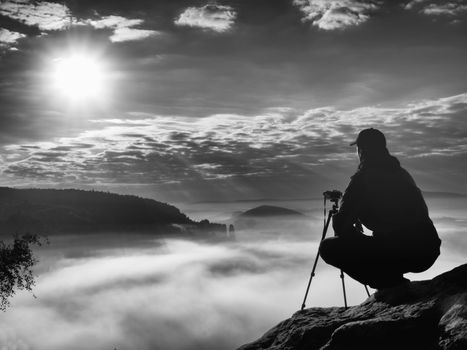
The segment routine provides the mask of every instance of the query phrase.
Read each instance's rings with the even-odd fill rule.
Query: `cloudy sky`
[[[467,193],[465,174],[467,170],[467,80],[465,36],[467,32],[467,2],[463,0],[438,1],[426,0],[385,1],[343,0],[269,0],[181,1],[168,0],[98,1],[48,1],[2,0],[0,4],[0,185],[30,187],[73,187],[103,189],[144,195],[168,201],[184,202],[210,200],[318,197],[325,188],[344,188],[356,165],[355,150],[347,146],[361,128],[376,127],[386,133],[390,150],[414,176],[423,190]]]

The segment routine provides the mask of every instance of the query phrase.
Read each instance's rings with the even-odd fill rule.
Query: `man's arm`
[[[352,178],[344,193],[338,213],[333,216],[333,226],[336,236],[341,236],[346,234],[355,230],[354,224],[359,224],[361,225],[358,219],[358,214],[363,194],[363,186],[361,173],[357,173]]]

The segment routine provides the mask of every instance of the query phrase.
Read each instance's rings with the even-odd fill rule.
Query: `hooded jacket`
[[[343,235],[347,232],[354,231],[354,227],[362,224],[373,232],[373,236],[385,238],[390,240],[413,241],[423,240],[431,246],[439,246],[440,242],[435,228],[429,216],[428,209],[422,194],[410,174],[401,167],[397,159],[389,154],[386,149],[384,153],[361,162],[357,171],[353,176],[342,198],[340,211],[333,217],[333,227],[337,236]]]

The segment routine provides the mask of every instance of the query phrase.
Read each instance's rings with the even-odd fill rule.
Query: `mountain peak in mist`
[[[257,217],[278,216],[304,216],[302,213],[286,208],[268,205],[262,205],[246,211],[241,214],[241,216],[252,217]]]
[[[315,307],[296,312],[292,317],[280,323],[254,342],[242,346],[237,350],[311,350],[392,349],[432,349],[455,350],[467,349],[467,263],[429,280],[419,281],[377,292],[361,304],[347,309],[343,307],[320,308]]]

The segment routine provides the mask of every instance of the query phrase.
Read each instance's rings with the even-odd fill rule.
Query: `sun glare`
[[[99,100],[103,98],[105,93],[105,69],[103,64],[98,57],[94,57],[90,55],[82,54],[73,54],[68,56],[58,57],[53,60],[51,73],[52,85],[56,93],[64,97],[68,100],[74,102],[82,102],[92,100]]]

